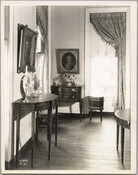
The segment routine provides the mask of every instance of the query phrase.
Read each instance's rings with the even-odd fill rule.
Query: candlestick
[[[24,88],[25,92],[25,99],[23,101],[24,103],[28,103],[29,101],[27,97],[28,95],[28,79],[27,75],[28,71],[28,66],[26,64],[26,66],[25,70],[26,68],[25,73],[25,90]]]
[[[26,70],[25,74],[26,82],[26,87],[27,85],[27,78],[28,66],[26,64]]]

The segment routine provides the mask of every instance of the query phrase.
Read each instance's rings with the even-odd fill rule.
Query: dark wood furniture
[[[95,110],[100,110],[101,116],[101,123],[102,121],[102,111],[104,108],[104,97],[89,97],[89,108],[90,112],[89,110],[90,118],[90,122],[92,119],[92,112]]]
[[[53,86],[55,85],[51,86],[51,93],[58,95],[58,106],[64,107],[62,106],[70,106],[70,110],[71,112],[71,107],[74,103],[79,102],[80,112],[80,122],[82,118],[82,100],[81,96],[82,86]]]
[[[36,120],[39,120],[38,119],[38,113],[39,111],[47,109],[48,111],[48,143],[49,141],[48,148],[48,160],[50,160],[50,156],[51,140],[52,121],[52,108],[56,108],[56,122],[55,141],[55,146],[57,146],[57,126],[58,114],[57,116],[58,108],[58,100],[56,95],[52,94],[41,94],[40,96],[36,98],[32,97],[29,98],[29,102],[27,103],[23,103],[23,99],[16,100],[16,101],[12,103],[13,107],[12,122],[12,154],[14,158],[14,122],[15,120],[17,124],[16,125],[16,167],[18,166],[19,158],[18,154],[19,150],[19,146],[20,128],[20,120],[24,117],[31,112],[32,112],[32,116],[31,133],[32,145],[31,150],[32,148],[31,157],[31,168],[33,168],[33,164],[34,148],[35,133],[34,129],[35,121],[35,110],[37,113]],[[38,134],[38,128],[36,125],[36,137]],[[35,122],[38,123],[37,121]]]
[[[43,110],[43,111],[38,112],[38,117],[37,126],[38,128],[42,126],[43,127],[47,126],[45,127],[47,127],[48,119],[48,111],[47,110]],[[53,114],[52,112],[52,134],[54,133],[55,123],[56,125],[55,120],[56,116],[56,112],[55,110]],[[36,138],[38,141],[38,132]],[[47,137],[48,139],[48,136]]]
[[[125,132],[125,128],[130,129],[130,110],[128,109],[124,109],[126,110],[119,110],[115,112],[115,114],[117,125],[117,141],[116,148],[118,151],[119,139],[119,126],[121,126],[121,160],[123,164],[124,156],[124,142]]]

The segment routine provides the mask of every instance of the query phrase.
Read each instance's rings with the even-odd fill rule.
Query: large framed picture
[[[27,25],[25,26],[21,24],[18,24],[18,39],[17,44],[18,48],[17,55],[17,71],[18,73],[23,72],[25,73],[25,68],[27,64],[28,68],[29,73],[30,72],[34,72],[35,70],[35,57],[36,45],[37,37],[38,33],[29,28],[28,27]]]
[[[65,73],[69,73],[78,74],[79,72],[79,49],[56,49],[56,53],[57,67],[57,71],[59,74],[62,73],[60,74]]]

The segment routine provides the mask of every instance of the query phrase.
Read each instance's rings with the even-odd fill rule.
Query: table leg
[[[80,111],[80,121],[81,123],[82,115],[82,99],[79,103]]]
[[[54,134],[54,118],[52,114],[52,134]],[[57,122],[55,121],[55,122]],[[55,119],[56,120],[56,119]]]
[[[55,146],[57,146],[57,136],[58,122],[58,105],[56,105],[56,110],[55,123]]]
[[[16,167],[18,167],[18,165],[19,159],[18,161],[19,157],[18,155],[19,149],[19,141],[20,137],[19,139],[20,135],[20,115],[18,111],[16,115],[17,116],[17,120],[16,129]]]
[[[101,123],[102,121],[102,110],[100,110],[101,116]]]
[[[32,146],[31,150],[32,148],[31,157],[31,167],[33,170],[33,166],[34,152],[34,139],[35,141],[34,136],[34,127],[35,115],[35,111],[32,111],[32,128],[31,126],[32,130],[31,132],[32,140]]]
[[[49,141],[49,115],[48,113],[48,118],[47,131],[47,141]]]
[[[16,113],[14,111],[14,106],[12,109],[12,127],[11,140],[12,141],[11,144],[11,158],[13,158],[13,161],[15,167],[14,156],[14,116],[16,116]]]
[[[125,132],[123,127],[121,127],[121,160],[123,165],[124,155],[124,136]]]
[[[70,115],[72,118],[72,105],[69,106]]]
[[[48,150],[48,160],[50,160],[50,156],[51,146],[51,137],[52,123],[52,101],[50,104],[50,108],[48,110],[48,139],[49,143]]]
[[[118,151],[119,139],[119,125],[117,123],[117,141],[116,148]]]
[[[36,120],[36,140],[38,140],[38,123],[39,111],[37,111]]]
[[[69,106],[70,114],[72,114],[72,105]]]

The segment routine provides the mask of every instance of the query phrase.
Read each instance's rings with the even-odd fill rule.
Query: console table
[[[80,114],[80,122],[82,118],[82,100],[81,96],[82,86],[56,86],[52,85],[51,88],[51,93],[58,95],[58,106],[62,106],[60,107],[66,106],[70,106],[70,111],[71,109],[72,104],[77,103],[75,102],[79,102]]]
[[[56,120],[55,139],[55,146],[57,146],[57,124],[58,114],[57,116],[58,108],[58,100],[57,95],[51,94],[42,94],[38,96],[40,97],[29,97],[29,102],[27,103],[22,103],[23,99],[20,99],[12,103],[13,110],[12,119],[12,154],[14,157],[14,121],[16,121],[17,122],[16,127],[16,167],[18,166],[19,159],[18,155],[19,149],[19,145],[20,127],[20,120],[24,117],[31,112],[32,112],[32,116],[31,133],[32,144],[31,148],[32,152],[31,153],[31,168],[33,168],[33,164],[34,148],[35,133],[34,129],[35,123],[35,111],[37,111],[36,121],[37,119],[38,121],[38,111],[41,111],[47,109],[48,111],[48,160],[50,160],[50,153],[51,143],[52,117],[52,108],[56,108]],[[37,127],[36,126],[36,136],[38,132]]]
[[[130,129],[130,110],[128,109],[124,109],[126,110],[119,110],[115,112],[115,114],[117,125],[117,145],[116,147],[118,151],[119,136],[119,126],[121,126],[121,160],[123,164],[124,154],[124,142],[125,128]]]

